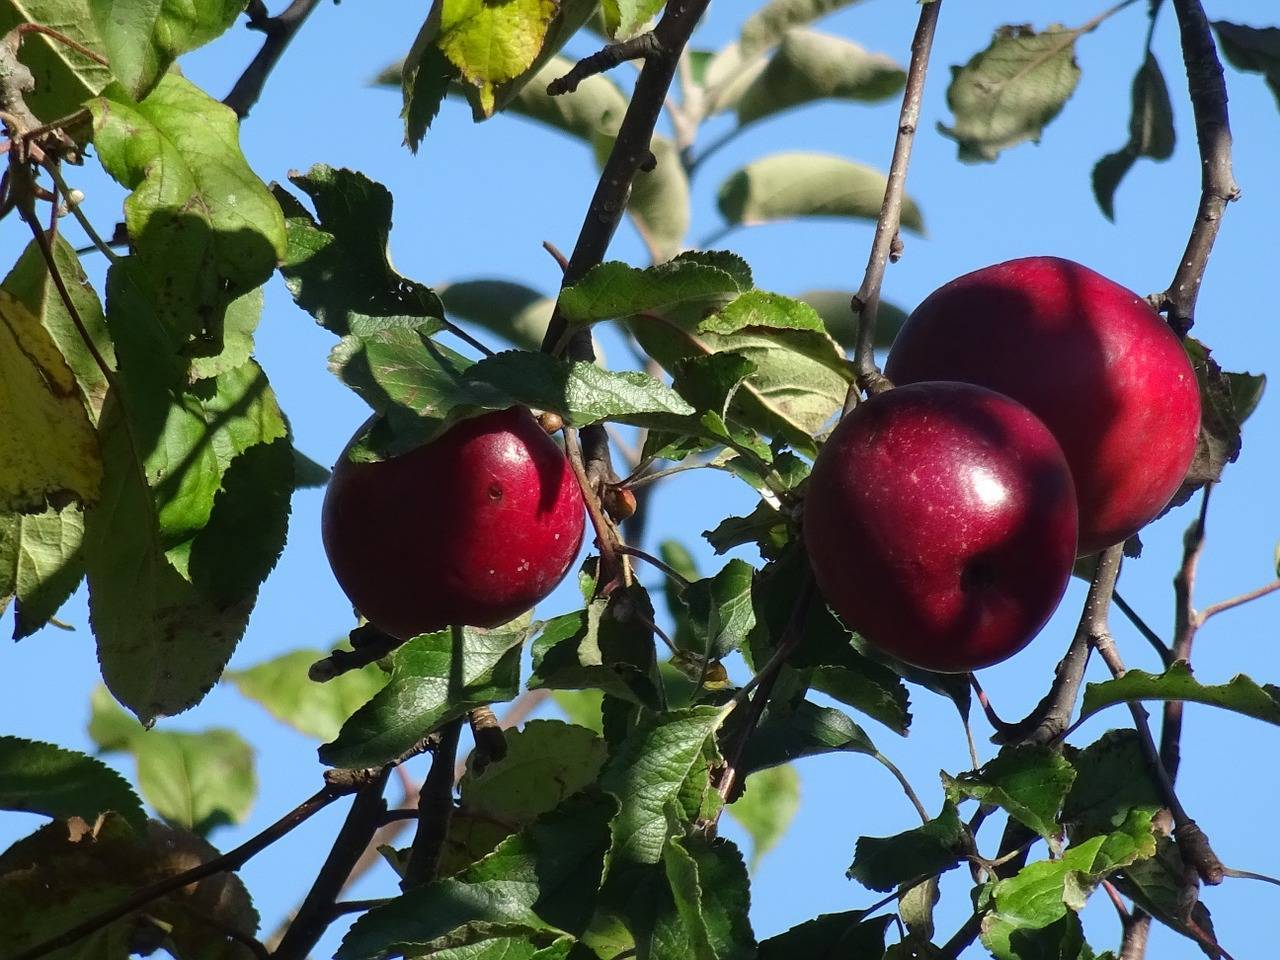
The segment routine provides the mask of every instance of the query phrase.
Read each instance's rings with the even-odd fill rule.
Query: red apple
[[[833,610],[871,644],[909,663],[934,671],[963,672],[1000,662],[1023,648],[1045,624],[1063,595],[1076,554],[1077,514],[1073,482],[1064,455],[1046,426],[1021,404],[991,390],[958,382],[930,382],[892,389],[859,405],[834,429],[815,462],[808,485],[803,516],[804,541],[819,588]]]
[[[926,298],[909,317],[890,351],[885,373],[895,384],[954,379],[980,385],[1013,397],[1041,418],[1055,435],[1071,466],[1079,499],[1081,555],[1093,553],[1132,535],[1161,511],[1177,491],[1194,456],[1200,419],[1200,396],[1194,372],[1178,338],[1147,303],[1131,291],[1071,260],[1034,256],[987,267],[953,280]]]
[[[372,463],[351,462],[343,452],[330,479],[322,511],[323,543],[334,574],[358,612],[384,632],[403,639],[456,624],[491,627],[515,618],[549,594],[565,576],[578,552],[585,528],[582,495],[566,457],[527,409],[512,408],[461,421],[434,440],[400,457]]]

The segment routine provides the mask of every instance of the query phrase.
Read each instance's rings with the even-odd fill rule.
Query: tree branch
[[[1232,598],[1215,603],[1207,607],[1196,616],[1195,620],[1197,627],[1202,626],[1209,619],[1218,614],[1261,598],[1270,594],[1280,589],[1280,578],[1267,584]]]
[[[607,71],[628,60],[647,59],[661,50],[655,31],[648,31],[626,41],[606,45],[603,49],[577,62],[567,74],[550,82],[547,87],[547,93],[553,97],[576,91],[580,83],[587,78]]]
[[[1160,298],[1170,325],[1182,336],[1192,327],[1199,290],[1227,203],[1237,198],[1240,192],[1233,175],[1231,158],[1232,140],[1229,123],[1227,91],[1223,71],[1207,17],[1199,0],[1172,0],[1179,24],[1181,43],[1201,162],[1201,193],[1195,220],[1185,250],[1169,287]]]
[[[265,4],[259,0],[254,0],[247,7],[248,27],[266,34],[262,46],[223,101],[243,121],[258,100],[270,74],[297,32],[318,5],[319,0],[294,0],[282,11],[274,17],[268,16]]]
[[[1200,510],[1197,518],[1185,533],[1183,559],[1174,581],[1175,603],[1175,629],[1171,653],[1173,659],[1189,662],[1197,626],[1193,594],[1196,574],[1205,539],[1207,516],[1212,486],[1207,485],[1203,491]],[[1163,708],[1160,755],[1164,767],[1168,772],[1171,781],[1175,781],[1180,763],[1180,741],[1182,728],[1183,706],[1182,701],[1168,701]]]
[[[383,792],[391,767],[385,767],[374,781],[357,792],[347,817],[334,842],[329,855],[283,937],[273,953],[274,960],[305,960],[336,915],[334,911],[335,902],[353,867],[380,824],[386,808]]]
[[[883,378],[874,361],[875,331],[883,279],[889,260],[897,261],[901,254],[899,228],[908,166],[918,122],[928,63],[942,0],[935,0],[922,6],[912,45],[898,128],[883,201],[864,277],[851,305],[858,314],[858,336],[855,353],[857,387],[873,393],[883,389]]]
[[[400,887],[405,891],[434,879],[437,873],[444,844],[454,808],[453,795],[456,754],[463,718],[458,718],[442,727],[429,772],[420,792],[418,824]]]

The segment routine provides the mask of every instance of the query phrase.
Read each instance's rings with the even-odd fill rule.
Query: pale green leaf
[[[792,28],[805,25],[834,11],[858,2],[858,0],[769,0],[746,20],[741,30],[740,44],[745,54],[750,54],[777,44]]]
[[[12,514],[0,517],[0,613],[15,599],[14,640],[27,637],[44,626],[76,589],[84,576],[84,564],[81,548],[84,531],[84,519],[79,507],[70,505],[59,511],[51,508],[40,514]]]
[[[800,777],[792,765],[780,765],[761,770],[746,778],[744,793],[726,808],[726,812],[744,828],[752,839],[751,866],[754,871],[763,856],[779,842],[793,821],[800,804]]]
[[[498,334],[519,348],[533,350],[539,349],[553,310],[554,301],[532,288],[520,283],[506,280],[485,278],[453,282],[439,287],[438,291],[446,311],[452,319],[479,326]]]

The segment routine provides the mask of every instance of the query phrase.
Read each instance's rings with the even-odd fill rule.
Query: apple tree
[[[742,11],[734,42],[708,50],[697,35],[709,0],[435,0],[407,51],[389,40],[381,84],[401,91],[405,147],[429,151],[439,110],[469,109],[478,123],[518,115],[575,140],[599,167],[593,184],[555,183],[584,213],[571,249],[546,244],[561,283],[551,292],[486,277],[432,286],[398,273],[388,253],[394,194],[361,171],[325,165],[320,143],[301,145],[288,182],[265,183],[240,150],[240,129],[319,2],[204,1],[0,0],[1,218],[24,245],[0,285],[0,595],[20,640],[48,627],[83,582],[101,675],[88,733],[102,754],[133,756],[135,784],[97,757],[38,740],[0,735],[0,807],[50,819],[0,854],[0,958],[305,958],[341,922],[340,960],[406,956],[458,960],[770,960],[783,957],[1141,959],[1155,924],[1214,958],[1230,958],[1200,890],[1263,877],[1214,853],[1212,823],[1177,794],[1185,702],[1280,725],[1280,689],[1247,677],[1202,684],[1191,670],[1192,642],[1207,619],[1276,591],[1279,580],[1200,609],[1193,594],[1213,486],[1236,458],[1265,378],[1221,369],[1195,325],[1198,293],[1236,187],[1223,60],[1280,91],[1280,30],[1209,19],[1199,0],[1151,0],[1141,62],[1112,120],[1129,138],[1090,172],[1100,217],[1114,218],[1116,194],[1138,162],[1174,153],[1173,103],[1190,105],[1202,175],[1183,253],[1145,299],[1067,260],[983,274],[951,315],[932,298],[913,313],[881,298],[885,277],[925,218],[907,190],[913,150],[984,163],[1041,134],[1069,104],[1080,75],[1075,50],[1132,0],[1065,27],[994,24],[990,44],[945,76],[929,59],[957,0],[883,6],[916,26],[900,61],[823,30],[820,20],[853,0],[771,0]],[[752,931],[748,860],[720,827],[736,819],[759,846],[775,842],[794,814],[794,761],[817,755],[886,768],[919,818],[891,836],[862,836],[850,854],[851,906],[765,938]],[[298,649],[240,671],[226,669],[285,544],[294,491],[329,484],[324,544],[355,612],[335,650]],[[291,424],[254,352],[265,284],[278,283],[333,341],[328,369],[372,410],[330,472],[295,449]],[[744,130],[817,100],[901,103],[887,170],[816,153],[772,152],[734,170],[714,196],[725,229],[697,244],[689,236],[691,191],[705,160]],[[165,729],[222,680],[319,744],[313,783],[263,831],[223,851],[207,835],[243,817],[254,791],[249,745],[239,731]],[[857,292],[792,296],[760,288],[727,234],[743,225],[817,216],[875,224]],[[1046,622],[1073,573],[1090,585],[1062,658],[1027,717],[1002,720],[973,671],[1017,653]],[[263,929],[239,869],[331,804],[347,811],[315,874],[297,877],[297,907],[277,930]],[[941,773],[943,803],[931,809],[863,724],[908,734],[910,696],[943,698],[969,735],[970,752]],[[720,569],[701,571],[677,538],[648,547],[653,491],[692,470],[718,471],[752,492],[753,510],[729,517],[712,501],[698,506]],[[1125,559],[1140,555],[1145,523],[1193,499],[1198,506],[1181,555],[1168,557],[1178,614],[1168,643],[1115,592]],[[178,58],[219,39],[241,16],[262,44],[222,101],[184,76]],[[98,164],[122,192],[118,217],[94,224],[81,207],[85,164]],[[1093,898],[1113,902],[1120,926],[1110,946],[1087,943],[1079,911]],[[1157,653],[1161,670],[1128,669],[1111,628],[1123,616]],[[396,895],[362,902],[343,894],[371,869],[395,879]],[[648,262],[608,258],[624,218],[639,232]],[[944,97],[952,120],[938,132],[920,130],[922,101]],[[958,928],[934,922],[943,889],[963,900]],[[532,609],[563,580],[577,584],[566,610]],[[608,328],[630,355],[603,363],[595,335]],[[1178,49],[1153,43],[1158,17],[1177,18]],[[1104,710],[1115,726],[1092,740],[1077,729]],[[993,745],[979,751],[969,723],[981,713]],[[431,759],[420,784],[403,766],[423,754]],[[1084,684],[1094,654],[1111,679]],[[405,803],[387,800],[392,778],[406,782]],[[565,719],[527,719],[543,703]]]

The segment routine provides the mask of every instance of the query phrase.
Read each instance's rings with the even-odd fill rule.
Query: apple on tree
[[[495,627],[532,608],[560,583],[578,554],[584,531],[584,507],[579,487],[565,455],[526,408],[514,407],[461,421],[430,442],[406,454],[379,462],[352,462],[344,451],[334,468],[322,508],[322,534],[326,552],[337,581],[360,614],[387,634],[404,639],[452,625]]]
[[[1156,312],[1137,294],[1076,262],[1041,255],[993,265],[954,279],[927,297],[909,317],[891,348],[884,372],[896,385],[952,379],[980,385],[1010,396],[1039,416],[1057,438],[1072,470],[1079,502],[1081,556],[1094,553],[1130,536],[1161,512],[1177,491],[1194,457],[1200,420],[1200,393],[1194,371],[1178,338]]]
[[[837,425],[817,457],[808,484],[803,517],[803,538],[818,586],[834,612],[875,646],[909,663],[934,671],[963,672],[996,663],[1023,649],[1052,615],[1068,583],[1077,548],[1077,507],[1072,475],[1062,451],[1047,427],[1020,403],[993,391],[966,383],[928,382],[893,389],[861,403]]]

